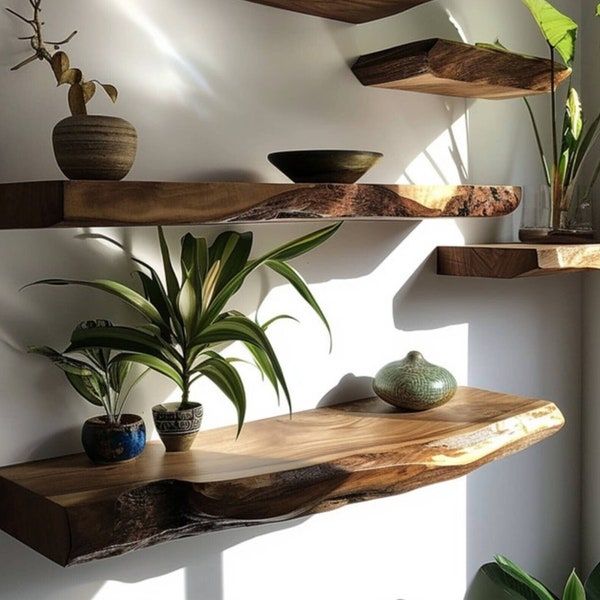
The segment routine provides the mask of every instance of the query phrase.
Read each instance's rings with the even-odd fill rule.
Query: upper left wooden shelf
[[[339,184],[281,184],[229,182],[211,183],[75,181],[48,181],[0,184],[0,229],[24,229],[58,227],[105,226],[184,225],[233,222],[257,222],[322,219],[337,220],[420,219],[442,217],[494,217],[507,215],[518,207],[521,197],[521,188],[506,186],[442,186]]]

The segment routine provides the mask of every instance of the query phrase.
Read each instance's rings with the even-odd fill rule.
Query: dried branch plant
[[[97,84],[101,86],[113,102],[116,102],[118,94],[116,87],[110,84],[104,84],[96,80],[85,80],[80,69],[70,67],[70,60],[66,53],[62,51],[60,47],[71,41],[78,31],[74,31],[64,39],[60,41],[49,41],[44,39],[43,28],[45,23],[40,18],[42,0],[28,0],[33,12],[33,16],[28,18],[9,8],[5,8],[10,14],[29,25],[33,31],[32,35],[20,37],[17,39],[29,41],[33,54],[10,69],[16,71],[36,60],[48,61],[59,85],[69,84],[68,101],[70,110],[72,115],[87,115],[86,105],[93,97],[97,88]],[[47,47],[51,47],[53,52],[49,51]]]

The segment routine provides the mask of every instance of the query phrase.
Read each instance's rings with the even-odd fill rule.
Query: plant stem
[[[551,67],[551,116],[552,138],[553,161],[552,172],[551,192],[552,212],[552,227],[559,230],[561,219],[561,193],[559,183],[560,176],[559,171],[558,139],[556,117],[556,94],[555,83],[556,75],[555,50],[553,46],[549,44],[550,49]]]

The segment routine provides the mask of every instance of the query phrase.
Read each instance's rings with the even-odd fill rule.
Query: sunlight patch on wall
[[[458,184],[467,182],[469,176],[468,135],[468,113],[463,113],[416,157],[407,167],[398,180],[397,184]],[[452,119],[453,103],[445,102],[445,110]]]

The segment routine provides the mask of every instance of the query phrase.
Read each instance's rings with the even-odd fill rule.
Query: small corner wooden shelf
[[[458,42],[434,38],[392,48],[360,57],[351,69],[363,85],[401,90],[468,98],[503,99],[548,93],[551,89],[551,64],[549,60],[482,48]],[[571,70],[561,65],[556,75],[557,86],[566,80]]]
[[[248,0],[260,4],[315,16],[357,24],[372,21],[393,15],[430,1],[431,0]]]
[[[438,262],[438,274],[463,277],[510,278],[528,277],[600,269],[600,244],[562,245],[551,245],[541,244],[535,245],[516,244],[479,245],[456,247],[441,247],[437,248]]]
[[[448,405],[423,413],[402,413],[374,398],[323,408],[246,424],[237,442],[234,427],[202,432],[190,453],[166,455],[161,444],[151,443],[139,460],[118,466],[94,466],[81,454],[0,468],[0,528],[58,564],[65,566],[117,555],[161,542],[228,528],[283,521],[337,508],[355,502],[398,494],[426,485],[460,477],[489,462],[524,449],[558,431],[565,421],[553,403],[463,387]]]
[[[287,221],[320,219],[339,220],[416,219],[443,217],[491,217],[508,215],[518,207],[521,197],[521,188],[506,186],[441,186],[342,184],[280,184],[223,182],[207,183],[79,181],[48,181],[0,184],[0,229],[95,226],[189,225],[211,223]]]

